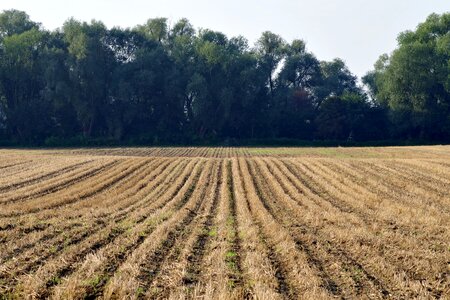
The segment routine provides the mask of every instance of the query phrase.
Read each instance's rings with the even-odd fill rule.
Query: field
[[[236,299],[247,298],[270,299],[412,299],[450,299],[450,146],[424,147],[354,148],[133,148],[50,150],[0,150],[0,299],[96,299],[173,298]]]

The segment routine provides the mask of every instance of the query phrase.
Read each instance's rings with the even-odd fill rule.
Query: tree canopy
[[[399,34],[397,49],[391,55],[382,55],[371,72],[364,77],[362,86],[343,60],[321,61],[307,49],[305,42],[299,39],[288,42],[278,35],[269,31],[263,32],[253,48],[243,36],[228,37],[223,33],[207,29],[198,30],[185,18],[170,26],[166,18],[150,19],[144,24],[131,28],[108,28],[100,21],[81,22],[72,18],[66,21],[60,29],[49,31],[32,21],[24,11],[8,10],[0,13],[0,140],[24,144],[40,144],[73,139],[97,139],[112,140],[118,143],[183,143],[251,139],[277,139],[353,141],[361,142],[394,139],[417,139],[435,141],[450,141],[450,14],[432,15],[415,30]]]
[[[415,31],[408,31],[401,33],[398,37],[398,48],[390,55],[382,55],[375,65],[375,70],[368,73],[363,79],[368,85],[376,103],[385,107],[389,110],[390,118],[393,123],[391,127],[393,135],[398,138],[417,138],[442,140],[450,138],[450,13],[441,15],[433,14],[429,16],[425,22],[419,25]]]

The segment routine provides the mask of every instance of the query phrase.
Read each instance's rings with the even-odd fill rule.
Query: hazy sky
[[[268,30],[279,34],[288,41],[298,37],[307,41],[307,47],[321,60],[330,60],[335,57],[343,58],[352,71],[360,77],[371,69],[380,54],[391,52],[396,46],[396,38],[399,32],[409,29],[414,29],[419,22],[423,22],[431,12],[441,13],[450,11],[450,0],[270,0],[162,0],[156,1],[146,0],[74,0],[70,1],[56,0],[0,0],[0,10],[13,8],[26,11],[34,21],[40,22],[48,29],[53,29],[61,26],[65,20],[72,16],[78,19],[88,21],[92,19],[102,20],[108,27],[116,26],[129,27],[143,23],[149,18],[166,17],[173,23],[183,17],[187,17],[196,28],[207,28],[220,31],[230,36],[243,35],[253,44],[263,31]]]

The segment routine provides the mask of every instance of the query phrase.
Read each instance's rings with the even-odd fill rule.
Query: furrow
[[[181,229],[180,224],[188,225],[195,215],[196,210],[198,210],[203,200],[198,198],[202,191],[202,184],[209,175],[209,167],[202,164],[202,172],[191,175],[183,188],[176,196],[177,202],[168,210],[169,216],[168,220],[156,228],[144,241],[127,259],[118,269],[112,278],[107,283],[104,290],[104,296],[108,298],[115,297],[121,298],[125,297],[129,297],[137,293],[142,294],[146,292],[146,288],[151,284],[151,281],[158,272],[161,265],[161,261],[165,259],[166,251],[161,256],[157,256],[158,250],[166,249],[174,242],[171,238],[175,234],[174,227]]]
[[[120,262],[121,251],[124,251],[125,241],[127,241],[127,235],[130,229],[135,230],[133,236],[142,239],[139,235],[145,231],[135,231],[148,225],[151,230],[152,220],[148,218],[159,208],[151,204],[148,208],[134,213],[130,213],[129,217],[118,222],[109,222],[105,228],[90,236],[82,242],[65,251],[64,255],[56,257],[53,260],[46,263],[45,268],[40,268],[36,273],[31,276],[24,277],[17,289],[24,289],[24,294],[31,293],[44,297],[49,290],[53,285],[59,285],[64,277],[70,275],[81,266],[85,266],[88,261],[87,267],[95,266],[97,254],[105,253],[103,249],[107,249],[112,245],[119,252],[112,252],[111,255],[117,255]],[[91,288],[89,277],[85,275],[78,282],[79,288],[78,295]],[[155,204],[163,207],[165,202]],[[163,201],[169,201],[166,196]],[[68,283],[76,283],[77,281],[71,281]],[[84,287],[82,291],[80,287]]]
[[[204,199],[201,204],[189,227],[182,229],[181,232],[177,232],[178,237],[174,237],[175,243],[171,247],[170,252],[166,257],[160,268],[159,274],[154,278],[152,283],[149,287],[145,298],[174,298],[176,293],[181,297],[186,297],[184,291],[188,291],[192,286],[201,270],[199,269],[204,252],[204,248],[207,241],[209,231],[205,223],[212,223],[213,215],[217,201],[217,191],[218,177],[220,169],[220,164],[218,160],[212,160],[214,165],[211,167],[212,171],[205,183],[206,187],[199,199]]]

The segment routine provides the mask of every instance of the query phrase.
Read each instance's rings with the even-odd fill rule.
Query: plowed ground
[[[52,150],[0,150],[0,299],[129,299],[166,298],[239,299],[246,298],[269,299],[450,299],[450,146],[429,147],[351,148],[133,148]]]

